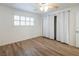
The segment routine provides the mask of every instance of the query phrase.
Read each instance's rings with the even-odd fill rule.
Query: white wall
[[[75,28],[76,38],[76,47],[78,47],[79,49],[79,8],[77,8],[76,13],[76,28],[75,26],[76,30]]]
[[[71,22],[70,27],[70,45],[76,46],[76,44],[78,44],[78,41],[76,41],[77,37],[76,39],[76,19],[77,19],[79,18],[75,18],[78,16],[79,17],[78,15],[77,14],[79,11],[79,6],[77,6],[70,9],[72,10],[71,13],[71,19],[70,24]],[[77,48],[78,47],[79,47],[78,45]]]
[[[18,10],[3,6],[0,6],[0,46],[3,45],[15,42],[24,40],[35,37],[42,36],[42,23],[41,25],[42,21],[41,15],[36,14],[22,11]],[[35,25],[33,26],[14,26],[13,21],[14,23],[14,18],[13,20],[14,15],[26,16],[30,16],[34,17],[35,21]]]

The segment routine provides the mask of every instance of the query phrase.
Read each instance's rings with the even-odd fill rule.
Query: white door
[[[47,19],[45,20],[46,22],[45,27],[46,27],[45,31],[46,29],[46,37],[48,37],[49,39],[50,35],[50,25],[49,21],[50,17],[51,16],[47,15]]]
[[[65,43],[69,43],[69,16],[70,18],[69,13],[71,13],[67,11],[69,10],[65,11],[64,11],[57,14],[57,40]]]
[[[59,27],[60,31],[60,41],[63,42],[64,42],[64,36],[63,32],[64,28],[63,29],[64,25],[64,22],[63,24],[64,18],[64,13],[62,11],[59,16],[60,17],[59,22],[60,20],[60,29]]]
[[[49,20],[50,22],[50,39],[54,39],[54,15],[51,15]]]
[[[57,15],[57,27],[56,31],[58,32],[56,32],[57,36],[56,34],[57,39],[55,40],[60,41],[61,41],[60,36],[60,19],[61,21],[60,17],[60,13],[55,14]]]
[[[79,47],[79,12],[77,12],[76,17],[76,47]]]
[[[50,35],[50,27],[49,23],[50,25],[49,20],[50,17],[47,15],[48,16],[44,16],[43,23],[43,36],[48,37],[49,39]]]
[[[61,12],[57,14],[57,40],[63,42],[65,42],[64,38],[65,34],[64,36],[64,29],[65,31],[64,26],[64,15],[65,17],[64,12]]]
[[[64,25],[64,42],[68,44],[69,44],[69,28],[70,16],[70,10],[68,10],[64,12],[64,23],[63,21]]]
[[[44,15],[43,22],[43,36],[46,36],[46,20],[45,22],[46,18]]]

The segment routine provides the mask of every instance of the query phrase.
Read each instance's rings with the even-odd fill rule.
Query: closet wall
[[[69,30],[70,26],[69,28],[70,24],[69,26],[70,18],[70,10],[66,10],[64,11],[56,12],[54,13],[45,15],[43,21],[43,36],[47,37],[51,39],[54,39],[54,16],[57,16],[57,25],[56,28],[57,26],[56,33],[56,37],[57,39],[56,40],[61,42],[69,44]]]

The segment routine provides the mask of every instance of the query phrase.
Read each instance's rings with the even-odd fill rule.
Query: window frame
[[[34,17],[28,17],[28,16],[19,16],[19,15],[14,15],[14,24],[15,26],[34,26]],[[22,22],[24,22],[23,25]],[[29,20],[27,20],[28,18]],[[31,19],[33,19],[32,21]],[[17,23],[17,21],[19,22]],[[23,19],[23,18],[25,18]],[[18,25],[17,25],[18,24]]]

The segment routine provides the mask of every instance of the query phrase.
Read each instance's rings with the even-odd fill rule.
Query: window
[[[31,24],[29,23],[30,21],[29,17],[26,17],[26,24],[27,26]]]
[[[30,24],[31,26],[34,25],[34,20],[31,16],[30,20]]]
[[[15,15],[14,18],[14,23],[15,27],[16,25],[20,25],[19,20],[19,16]]]
[[[21,25],[25,25],[25,17],[23,16],[22,15],[20,19],[21,19],[20,23],[21,21]]]
[[[15,15],[14,18],[14,20],[19,20],[19,16]]]
[[[34,24],[34,18],[33,17],[29,17],[21,16],[14,15],[14,25],[16,26],[20,26],[18,25],[22,26],[26,26],[24,25],[29,26],[33,26]]]

